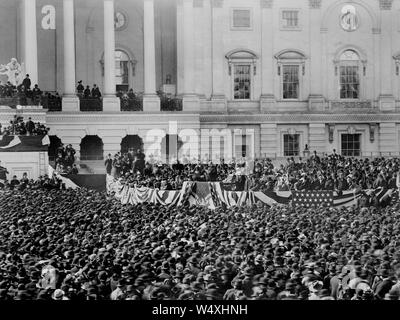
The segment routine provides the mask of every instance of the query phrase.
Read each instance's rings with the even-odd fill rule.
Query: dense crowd
[[[23,135],[34,136],[47,135],[49,128],[39,122],[33,122],[31,117],[28,118],[28,121],[24,122],[24,118],[22,116],[14,115],[14,119],[10,120],[10,126],[3,128],[0,123],[0,134],[5,136],[12,135]]]
[[[4,168],[0,174],[0,190],[4,191],[11,190],[16,190],[20,191],[29,190],[39,190],[37,189],[45,190],[60,189],[64,188],[62,181],[54,175],[50,177],[50,176],[46,175],[42,176],[35,180],[33,179],[29,179],[27,173],[23,173],[23,174],[20,180],[14,174],[11,180],[7,180],[6,176],[5,174],[9,172],[5,168],[1,167],[0,168]]]
[[[75,156],[76,152],[74,148],[73,148],[71,144],[69,144],[65,146],[61,143],[59,147],[58,147],[56,151],[57,155],[55,159],[55,171],[61,174],[78,174],[78,169],[75,163]]]
[[[246,185],[248,189],[255,191],[264,191],[277,190],[281,191],[298,190],[333,190],[339,193],[345,190],[354,190],[375,189],[380,187],[395,188],[397,175],[400,168],[400,158],[390,158],[362,159],[339,156],[335,150],[331,155],[319,157],[315,151],[312,156],[297,161],[293,158],[289,158],[287,162],[275,168],[272,159],[258,159],[251,161],[244,159],[227,163],[222,159],[217,165],[211,162],[205,163],[181,163],[177,161],[171,165],[145,161],[145,155],[139,153],[141,158],[138,162],[135,153],[116,154],[113,159],[110,154],[106,162],[106,171],[122,181],[133,186],[143,186],[153,188],[163,188],[169,190],[180,189],[184,181],[224,181],[229,182],[233,185],[235,190],[241,190]]]
[[[398,203],[382,209],[370,208],[305,208],[253,206],[212,211],[202,207],[167,207],[150,204],[124,205],[106,194],[84,189],[48,190],[40,189],[12,190],[0,192],[0,300],[23,300],[27,299],[50,300],[161,300],[165,299],[284,300],[292,299],[297,300],[398,300],[400,295],[400,207]]]

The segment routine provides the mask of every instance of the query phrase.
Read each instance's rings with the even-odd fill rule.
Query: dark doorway
[[[121,146],[121,153],[127,153],[129,152],[136,153],[139,148],[143,153],[143,140],[137,135],[127,135],[122,139]]]
[[[55,161],[55,159],[57,156],[57,149],[61,146],[62,142],[60,138],[59,138],[55,135],[51,135],[53,136],[49,136],[50,142],[50,144],[48,150],[49,161]]]
[[[94,136],[88,135],[90,136],[85,136],[82,140],[80,145],[81,151],[81,160],[91,161],[98,160],[103,160],[103,142],[101,138],[97,136],[98,135]]]

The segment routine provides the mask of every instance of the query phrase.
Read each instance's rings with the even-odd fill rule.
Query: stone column
[[[310,51],[311,55],[309,60],[310,62],[310,87],[309,106],[309,110],[316,111],[323,111],[325,107],[324,102],[324,98],[322,94],[322,47],[321,49],[322,37],[320,28],[316,27],[321,25],[321,0],[309,0],[310,13],[309,20],[310,21],[309,25],[314,27],[310,27]]]
[[[64,54],[64,91],[62,104],[63,108],[63,111],[69,111],[74,112],[79,111],[79,100],[75,92],[76,77],[75,70],[75,38],[74,23],[75,25],[74,16],[74,0],[63,0],[63,10]]]
[[[183,0],[183,51],[184,83],[183,88],[184,92],[183,97],[183,111],[199,111],[199,97],[195,94],[194,81],[195,69],[195,65],[194,36],[194,17],[193,0]]]
[[[318,153],[322,153],[327,151],[326,148],[327,141],[325,137],[326,127],[325,123],[310,123],[309,126],[309,149],[311,153],[312,154],[314,150]]]
[[[388,156],[390,155],[397,156],[399,151],[397,134],[398,134],[396,123],[380,123],[379,126],[379,145],[380,151],[382,156]]]
[[[393,56],[392,47],[392,40],[391,38],[393,30],[392,29],[392,4],[393,0],[379,0],[380,4],[381,28],[380,55],[381,75],[389,75],[393,74],[392,61],[392,54]],[[393,94],[392,81],[388,81],[388,77],[381,76],[381,87],[380,85],[381,90],[379,100],[380,109],[384,111],[395,111],[395,100]]]
[[[144,0],[144,70],[144,89],[143,106],[143,110],[149,112],[156,112],[160,111],[160,100],[156,93],[156,69],[155,65],[156,61],[155,54],[155,35],[154,12],[154,0]]]
[[[31,83],[31,87],[38,83],[38,61],[37,40],[36,17],[36,0],[22,0],[21,5],[22,30],[23,40],[22,59],[21,63],[24,63],[25,67],[25,73],[30,75]],[[25,75],[22,76],[25,78]]]
[[[268,157],[273,159],[277,157],[278,147],[279,140],[278,142],[277,140],[277,124],[273,123],[264,123],[266,124],[261,124],[260,129],[260,156],[263,157]]]
[[[224,75],[224,66],[227,62],[224,56],[225,55],[223,42],[223,29],[225,25],[223,10],[224,0],[211,0],[212,10],[211,9],[212,39],[212,85],[213,85],[211,98],[212,102],[212,111],[219,111],[226,112],[227,106],[226,98],[224,89],[225,85],[225,82],[230,80]]]
[[[262,35],[261,40],[262,44],[262,56],[261,60],[262,64],[262,85],[260,102],[261,112],[266,112],[274,109],[275,103],[276,102],[274,94],[274,70],[275,72],[274,63],[274,29],[273,31],[274,17],[272,8],[273,6],[273,0],[260,0],[262,25]]]
[[[114,0],[104,0],[104,72],[103,107],[103,111],[114,112],[120,112],[120,102],[116,95],[115,70],[115,38],[114,15]]]

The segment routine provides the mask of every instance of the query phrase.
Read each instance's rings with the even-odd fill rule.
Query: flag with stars
[[[292,201],[293,205],[298,206],[313,207],[325,205],[324,206],[330,207],[334,205],[334,196],[333,191],[293,191],[293,196]]]

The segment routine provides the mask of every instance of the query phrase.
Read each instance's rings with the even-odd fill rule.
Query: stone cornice
[[[393,0],[379,0],[380,10],[391,10],[392,8],[392,6]]]
[[[367,123],[374,122],[372,123],[387,122],[400,122],[400,113],[382,113],[360,114],[314,114],[310,113],[306,114],[300,113],[302,114],[265,114],[243,115],[201,115],[200,119],[201,123],[216,122],[233,124],[238,123],[257,124],[270,122],[275,123],[310,123],[314,122],[325,123],[333,122],[340,123]]]

